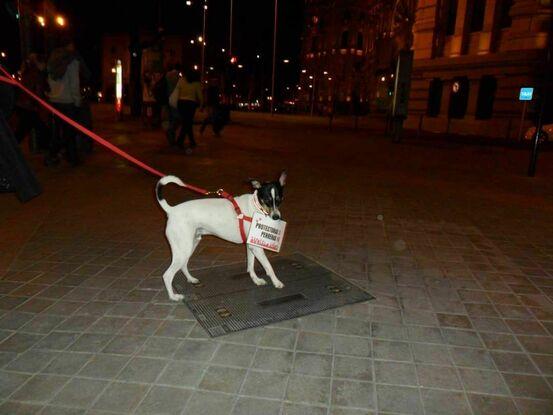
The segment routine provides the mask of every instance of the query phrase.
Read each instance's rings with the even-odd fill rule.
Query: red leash
[[[68,117],[31,91],[18,81],[12,78],[8,71],[0,65],[0,71],[6,76],[0,76],[0,82],[10,84],[18,87],[34,99],[45,108],[71,126],[121,157],[156,176],[163,177],[166,175],[132,156],[85,127]],[[244,221],[252,222],[252,217],[244,216],[238,204],[232,195],[222,189],[215,192],[211,192],[201,188],[185,183],[185,188],[202,195],[208,196],[214,194],[231,202],[237,215],[242,242],[246,243],[247,237],[244,228]]]

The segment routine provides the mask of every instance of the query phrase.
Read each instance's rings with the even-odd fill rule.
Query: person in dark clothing
[[[196,143],[194,139],[193,128],[194,117],[197,106],[203,107],[203,97],[200,83],[197,74],[191,70],[188,70],[178,81],[175,89],[178,96],[177,108],[179,112],[182,124],[177,140],[177,144],[180,148],[184,146],[185,137],[188,136],[190,141],[190,148],[188,151],[196,147]]]
[[[47,65],[49,89],[49,99],[52,105],[66,116],[73,119],[77,118],[79,113],[79,108],[82,100],[80,86],[80,69],[79,59],[72,41],[65,41],[65,46],[55,49],[52,53]],[[66,158],[69,163],[74,166],[80,163],[76,142],[76,130],[63,121],[57,118],[53,118],[53,132],[50,144],[50,151],[48,156],[45,161],[46,165],[55,165],[59,163],[59,152],[65,147]]]
[[[202,123],[200,131],[202,135],[207,125],[211,124],[215,136],[219,137],[222,130],[228,121],[229,116],[228,106],[221,104],[219,97],[219,88],[215,85],[211,85],[207,90],[207,113],[206,117]]]
[[[42,190],[33,173],[27,164],[19,148],[15,137],[7,121],[14,109],[15,95],[14,87],[10,85],[0,82],[0,193],[9,192],[15,192],[21,202],[25,202],[41,194]]]
[[[15,135],[18,142],[21,143],[27,135],[34,131],[34,137],[37,141],[30,139],[30,149],[35,150],[44,151],[48,149],[49,137],[49,130],[46,123],[43,119],[44,113],[36,101],[21,90],[16,101],[16,112],[18,120],[15,131]],[[22,67],[21,78],[21,83],[38,96],[44,98],[48,86],[46,81],[45,66],[36,54],[31,54]]]

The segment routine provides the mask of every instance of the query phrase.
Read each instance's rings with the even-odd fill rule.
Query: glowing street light
[[[328,75],[328,72],[327,71],[323,71],[323,75]]]
[[[303,74],[304,74],[308,71],[306,69],[302,69],[301,72]]]
[[[0,51],[0,57],[4,58],[8,57],[7,56],[6,52],[2,51],[1,53]]]
[[[260,59],[261,57],[258,53],[256,56],[256,59]]]
[[[221,52],[224,53],[226,52],[226,49],[225,48],[221,48]]]
[[[198,41],[198,42],[202,43],[203,42],[203,38],[200,34],[200,37],[199,35],[197,39]]]
[[[386,77],[384,76],[383,76],[379,79],[383,82],[386,81]]]
[[[311,76],[310,74],[309,79],[312,80],[313,78],[312,74]]]
[[[122,72],[122,62],[118,59],[116,62],[115,70],[116,74],[115,93],[116,98],[115,103],[115,108],[119,118],[121,118],[122,112],[123,83]]]
[[[238,64],[237,66],[240,70],[241,68],[242,70],[243,66],[242,64]]]
[[[193,66],[194,70],[198,70],[198,65],[196,64]]]
[[[283,59],[283,63],[287,64],[291,61],[289,59]]]
[[[192,1],[188,0],[186,2],[187,7],[188,6],[191,6],[192,5]]]
[[[66,25],[66,20],[63,16],[59,15],[55,17],[55,21],[58,26],[63,27]]]
[[[46,23],[46,21],[44,17],[40,15],[37,16],[37,21],[40,26],[45,27]]]
[[[194,44],[195,42],[194,38],[193,40],[192,38],[190,41],[190,44]]]

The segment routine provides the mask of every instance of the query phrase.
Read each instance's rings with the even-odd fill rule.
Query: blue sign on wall
[[[530,101],[532,100],[534,88],[530,87],[522,87],[520,90],[519,96],[519,100],[522,101]]]

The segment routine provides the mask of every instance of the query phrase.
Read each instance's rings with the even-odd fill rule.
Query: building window
[[[362,50],[363,48],[363,35],[362,33],[358,33],[357,36],[357,41],[356,45],[358,50]]]
[[[349,40],[349,33],[348,31],[344,31],[343,33],[342,31],[340,46],[341,44],[341,49],[345,49],[348,48]]]
[[[436,117],[440,114],[441,101],[443,89],[443,81],[438,78],[434,78],[430,83],[429,88],[427,110],[427,115],[430,117]]]
[[[457,13],[458,4],[457,0],[450,0],[447,2],[446,23],[446,35],[453,35],[455,32]]]
[[[483,76],[480,81],[475,118],[478,119],[489,119],[492,117],[494,100],[497,87],[497,79],[493,76]]]
[[[512,19],[510,15],[510,11],[513,1],[514,0],[501,0],[500,6],[499,27],[502,28],[506,28],[511,27],[512,23]]]
[[[486,0],[473,0],[472,6],[472,10],[470,20],[470,32],[477,32],[482,30],[483,28],[486,4]]]
[[[452,80],[450,95],[450,100],[448,112],[449,118],[453,118],[460,119],[464,118],[467,108],[469,93],[469,81],[467,77],[457,77]]]

